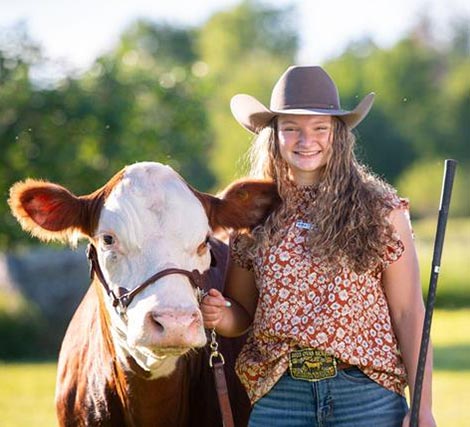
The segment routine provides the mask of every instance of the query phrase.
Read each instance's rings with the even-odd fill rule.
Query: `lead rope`
[[[223,355],[219,352],[215,329],[211,329],[211,340],[210,345],[211,353],[209,359],[209,365],[213,370],[216,389],[218,399],[224,427],[234,427],[234,423],[225,375],[224,368],[225,361]]]

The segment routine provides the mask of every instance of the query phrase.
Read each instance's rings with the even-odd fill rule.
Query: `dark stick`
[[[457,162],[448,158],[445,163],[443,182],[436,233],[429,288],[426,306],[418,363],[414,388],[410,422],[410,427],[418,427],[419,423],[419,412],[424,374],[430,335],[432,319],[436,294],[436,290],[439,272],[448,214],[453,184]]]

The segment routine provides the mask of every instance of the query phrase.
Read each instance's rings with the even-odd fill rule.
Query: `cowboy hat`
[[[267,126],[273,117],[282,114],[315,115],[328,115],[340,117],[350,129],[356,127],[365,117],[373,104],[375,93],[370,93],[351,111],[341,109],[337,87],[329,75],[320,66],[291,66],[284,73],[273,88],[269,110],[253,96],[242,94],[238,94],[233,97],[230,104],[232,113],[237,121],[246,129],[253,133],[257,133],[262,129]]]

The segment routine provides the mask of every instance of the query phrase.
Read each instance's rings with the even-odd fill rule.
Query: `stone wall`
[[[81,246],[74,250],[45,247],[36,248],[19,253],[0,254],[0,292],[7,293],[19,294],[37,306],[44,317],[54,330],[63,333],[70,319],[88,287],[90,282],[88,270],[88,264],[85,252],[85,246]]]

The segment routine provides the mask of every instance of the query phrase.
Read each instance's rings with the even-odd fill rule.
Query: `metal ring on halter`
[[[223,366],[225,364],[225,360],[223,356],[218,350],[218,343],[216,339],[216,334],[215,329],[211,329],[211,340],[210,345],[211,353],[209,359],[209,365],[212,369],[214,363],[212,359],[219,358],[220,362]]]

